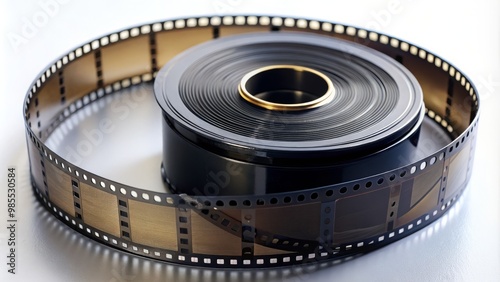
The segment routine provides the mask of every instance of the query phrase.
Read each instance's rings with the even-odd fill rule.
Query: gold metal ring
[[[327,76],[320,72],[310,68],[294,65],[268,65],[254,70],[244,75],[238,87],[240,95],[247,101],[257,106],[271,110],[281,110],[288,111],[312,109],[326,104],[332,101],[335,93],[335,89],[332,82]]]

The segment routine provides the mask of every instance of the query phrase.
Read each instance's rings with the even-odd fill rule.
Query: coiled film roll
[[[225,189],[203,189],[203,195],[273,193],[312,188],[344,182],[383,172],[403,165],[396,155],[412,157],[424,113],[421,90],[415,78],[397,62],[377,52],[350,43],[316,35],[296,33],[277,34],[270,32],[221,39],[198,46],[183,54],[167,65],[157,78],[155,91],[159,102],[166,114],[164,158],[167,179],[177,191],[192,194],[206,184],[205,175],[193,176],[193,172],[224,171],[228,165],[242,172],[233,176]],[[251,79],[260,81],[254,83],[266,89],[253,91],[269,100],[283,100],[287,103],[271,103],[261,99],[255,103],[248,100],[237,86],[252,83]],[[305,105],[300,99],[314,102],[317,95],[320,105],[309,104],[298,110],[293,107]],[[183,146],[175,135],[181,135],[190,141]],[[322,86],[322,82],[332,86],[309,90],[310,85]],[[370,162],[379,162],[379,166],[366,166]],[[192,164],[193,157],[202,160],[197,164]],[[280,89],[295,89],[288,94]],[[198,146],[204,149],[189,148],[185,146]]]
[[[288,265],[348,256],[377,248],[419,230],[444,213],[462,193],[470,174],[479,107],[476,91],[471,82],[453,66],[426,50],[389,36],[344,25],[308,20],[261,16],[229,16],[172,20],[135,27],[94,40],[61,57],[41,73],[28,92],[24,109],[33,186],[36,194],[49,210],[75,230],[105,244],[139,255],[182,264],[221,267],[254,267]],[[44,144],[52,132],[71,115],[94,101],[127,87],[151,81],[157,75],[155,92],[164,112],[164,176],[168,183],[165,193],[152,192],[98,176],[67,161]],[[286,88],[293,75],[307,82]],[[355,108],[361,113],[386,109],[380,112],[367,114],[373,119],[353,115]],[[190,47],[220,37],[172,59],[176,55]],[[224,38],[229,35],[272,30],[270,34],[250,34]]]

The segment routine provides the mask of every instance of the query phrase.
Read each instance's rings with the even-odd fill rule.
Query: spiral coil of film
[[[350,26],[313,20],[260,16],[216,16],[170,20],[138,26],[92,40],[54,61],[34,81],[26,96],[24,110],[32,183],[36,195],[55,216],[75,230],[101,243],[132,253],[159,260],[183,264],[216,267],[252,267],[279,266],[344,257],[378,248],[415,232],[441,216],[461,196],[471,174],[479,107],[478,95],[473,85],[461,71],[431,52],[393,37]],[[198,44],[233,35],[268,31],[285,35],[297,31],[348,41],[342,44],[360,44],[384,54],[406,68],[416,78],[423,94],[424,108],[420,122],[430,124],[418,138],[408,139],[416,151],[423,150],[427,155],[401,160],[404,164],[391,163],[387,170],[377,171],[379,163],[365,163],[368,173],[306,187],[282,187],[267,183],[268,191],[255,193],[255,183],[239,192],[215,195],[193,194],[189,184],[181,187],[187,177],[172,175],[177,166],[184,171],[188,164],[166,163],[173,154],[166,154],[163,171],[167,187],[165,193],[153,192],[108,179],[74,165],[46,146],[44,142],[56,128],[73,114],[103,97],[135,85],[152,82],[162,67],[183,51]],[[188,146],[194,142],[180,127],[172,126],[168,114],[164,116],[166,132],[176,130],[167,143]],[[227,155],[247,162],[250,168],[259,163],[271,167],[263,158],[247,159],[249,151],[242,150]],[[196,149],[217,157],[219,152],[232,152],[230,147],[210,147],[204,138],[203,146]],[[424,149],[427,139],[447,137],[445,144],[428,152]],[[215,176],[222,180],[222,172],[229,175],[236,168],[226,163],[223,170],[215,170]],[[235,87],[235,92],[243,103],[249,102],[242,98]],[[333,100],[340,96],[335,92]]]

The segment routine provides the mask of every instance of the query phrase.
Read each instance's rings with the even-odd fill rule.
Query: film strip
[[[25,100],[24,109],[32,183],[36,195],[53,214],[73,229],[101,243],[124,251],[159,260],[189,265],[230,268],[282,266],[340,258],[373,250],[413,233],[440,217],[462,194],[471,173],[478,119],[479,101],[473,84],[457,68],[425,49],[386,35],[350,26],[313,20],[263,16],[216,16],[170,20],[134,27],[93,40],[71,51],[49,65],[32,84]],[[405,164],[372,174],[369,167],[378,163],[365,164],[368,174],[356,179],[336,181],[330,184],[281,191],[208,195],[188,193],[174,181],[167,165],[163,170],[167,188],[164,193],[153,192],[108,179],[74,165],[49,148],[44,143],[53,131],[73,114],[106,96],[135,85],[151,83],[160,69],[177,55],[195,45],[231,35],[270,31],[281,34],[298,31],[341,39],[360,44],[389,56],[409,70],[422,89],[425,112],[424,124],[437,130],[429,130],[418,138],[419,148],[425,148],[428,139],[444,139],[446,144],[415,159],[400,160]],[[214,171],[216,179],[235,168],[228,166],[223,172]]]

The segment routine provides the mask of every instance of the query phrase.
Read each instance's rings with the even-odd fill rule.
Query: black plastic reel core
[[[223,193],[232,194],[251,194],[257,191],[271,192],[312,188],[355,179],[405,165],[398,156],[403,156],[407,159],[414,154],[424,116],[423,94],[418,83],[411,73],[396,61],[379,52],[354,43],[322,36],[300,33],[255,33],[217,39],[194,47],[180,54],[160,71],[155,82],[155,95],[164,113],[164,163],[166,176],[178,192],[193,194],[193,189],[206,184],[206,171],[224,171],[228,165],[237,166],[243,172],[241,177],[232,177],[233,184]],[[380,165],[365,168],[368,162],[379,162]],[[200,165],[191,163],[192,158],[200,159]],[[199,171],[203,175],[192,175],[191,171]]]
[[[298,33],[255,33],[217,39],[194,47],[184,52],[171,61],[158,73],[155,84],[155,95],[172,127],[191,142],[212,152],[241,160],[264,164],[289,163],[297,160],[315,163],[330,162],[335,159],[363,156],[374,153],[402,141],[421,124],[424,114],[421,88],[411,73],[391,58],[372,49],[350,42],[318,35]],[[241,97],[238,88],[243,77],[253,70],[273,65],[294,65],[312,69],[325,75],[335,87],[335,94],[330,102],[320,107],[306,111],[284,111],[270,110],[253,105]]]

